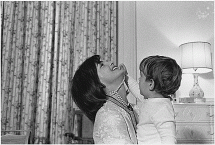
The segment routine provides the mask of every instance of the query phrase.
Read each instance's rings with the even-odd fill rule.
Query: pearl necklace
[[[111,91],[110,94],[110,96],[118,100],[122,105],[126,106],[126,107],[130,105],[129,103],[126,103],[118,93],[117,91]]]
[[[127,85],[125,83],[125,76],[122,82],[119,86],[115,91],[110,91],[109,93],[110,95],[109,100],[114,103],[118,105],[119,106],[120,106],[130,115],[133,126],[135,130],[136,133],[137,117],[135,116],[135,112],[134,114],[133,109],[131,105],[129,104],[131,103],[126,103],[119,94],[118,91],[121,87],[124,83],[124,86],[125,85],[127,95],[129,93]]]
[[[131,121],[135,130],[136,133],[136,131],[137,127],[136,129],[137,121],[137,117],[134,112],[132,106],[128,103],[126,103],[118,93],[119,92],[113,91],[110,92],[111,95],[108,100],[114,103],[125,110],[129,115],[131,117]]]
[[[129,90],[126,84],[125,83],[125,77],[124,77],[121,83],[117,89],[113,91],[111,91],[109,92],[110,96],[116,99],[117,101],[130,110],[133,111],[133,110],[132,106],[128,103],[125,102],[119,94],[118,92],[122,85],[124,84],[124,85],[126,89],[126,94],[130,93],[129,92]]]

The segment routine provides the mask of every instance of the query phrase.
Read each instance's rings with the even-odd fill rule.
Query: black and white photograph
[[[0,11],[1,17],[0,33],[1,45],[1,144],[146,144],[214,144],[214,4],[213,0],[203,1],[195,1],[191,0],[185,1],[159,1],[133,1],[129,1],[1,1]]]

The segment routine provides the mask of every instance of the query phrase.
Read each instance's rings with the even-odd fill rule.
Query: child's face
[[[149,92],[150,94],[149,87],[149,82],[146,81],[146,78],[142,71],[141,70],[140,75],[139,82],[140,94],[144,96],[145,99],[149,97]]]

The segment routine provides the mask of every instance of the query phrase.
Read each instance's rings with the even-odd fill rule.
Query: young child
[[[139,122],[137,126],[137,134],[138,144],[152,144],[156,143],[169,144],[176,144],[176,128],[174,116],[174,110],[171,101],[171,97],[178,89],[180,85],[181,81],[182,71],[180,67],[174,59],[168,57],[162,56],[155,56],[150,56],[142,60],[139,67],[140,71],[139,88],[136,81],[129,77],[128,80],[128,86],[132,94],[137,97],[141,104],[139,115]],[[141,90],[139,95],[138,90]]]

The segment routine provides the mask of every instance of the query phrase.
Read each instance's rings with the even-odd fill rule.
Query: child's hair
[[[182,74],[182,71],[180,67],[175,60],[169,57],[161,56],[155,55],[157,56],[150,56],[145,58],[141,61],[139,69],[145,75],[146,79],[146,81],[153,79],[155,84],[154,87],[154,91],[161,94],[162,95],[166,98],[171,98],[171,94],[172,95],[177,91],[180,86]]]

